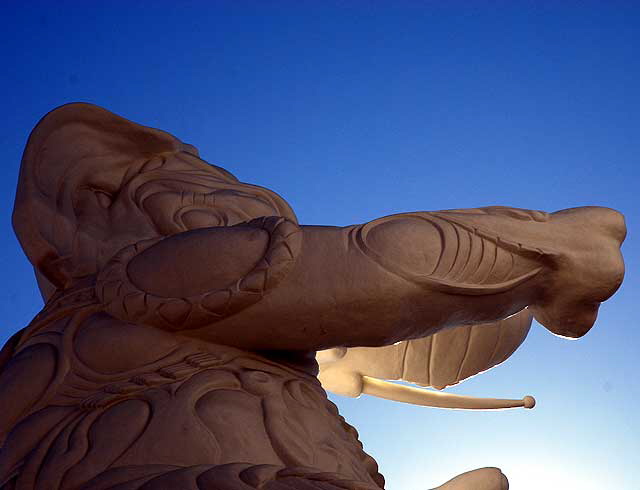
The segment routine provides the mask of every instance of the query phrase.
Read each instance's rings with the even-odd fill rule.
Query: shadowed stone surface
[[[594,323],[599,304],[613,294],[622,281],[624,268],[619,249],[626,232],[622,215],[608,208],[584,207],[549,213],[502,207],[406,213],[348,227],[300,226],[290,206],[273,191],[241,182],[226,170],[203,162],[195,148],[162,131],[140,126],[96,106],[72,103],[50,112],[35,127],[24,152],[14,212],[14,227],[24,251],[32,262],[46,305],[33,321],[9,340],[0,353],[0,488],[6,490],[105,489],[300,490],[374,490],[385,486],[374,460],[364,452],[356,431],[342,419],[319,383],[316,351],[320,351],[323,384],[334,391],[354,395],[367,392],[408,402],[370,378],[401,379],[442,388],[502,362],[524,341],[532,316],[554,333],[571,337],[583,336]],[[439,489],[500,490],[509,485],[498,469],[487,468],[460,475]],[[361,348],[376,348],[374,356],[362,354]]]

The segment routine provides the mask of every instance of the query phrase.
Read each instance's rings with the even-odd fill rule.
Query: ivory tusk
[[[406,386],[362,375],[363,384],[362,393],[386,399],[417,405],[440,408],[457,409],[475,409],[482,410],[501,409],[522,407],[532,409],[535,405],[535,399],[531,396],[525,396],[522,400],[512,399],[483,398],[447,393],[441,393],[425,389]]]

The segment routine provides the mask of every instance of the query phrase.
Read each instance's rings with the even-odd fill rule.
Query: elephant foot
[[[461,474],[449,481],[433,490],[508,490],[509,486],[508,480],[502,472],[497,468],[481,468]]]

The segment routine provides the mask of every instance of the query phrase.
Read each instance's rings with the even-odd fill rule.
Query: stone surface
[[[608,208],[586,207],[548,213],[501,207],[400,214],[349,227],[301,226],[286,201],[270,190],[240,182],[226,170],[203,162],[195,148],[162,131],[140,126],[96,106],[71,103],[47,114],[33,130],[24,153],[14,211],[14,229],[33,267],[46,304],[32,322],[9,340],[0,353],[0,488],[9,490],[190,489],[375,489],[385,486],[374,460],[364,452],[356,431],[341,418],[317,379],[316,351],[330,349],[320,354],[325,382],[339,384],[344,373],[353,373],[344,390],[357,394],[361,382],[376,387],[376,378],[404,379],[441,388],[501,362],[525,339],[531,314],[552,332],[569,337],[583,336],[594,323],[599,304],[613,294],[622,281],[624,268],[619,248],[626,232],[622,215]],[[509,485],[498,469],[481,469],[458,477],[439,488],[498,490]],[[387,363],[351,362],[362,348],[377,348]],[[398,365],[397,341],[403,343],[405,364]],[[329,372],[350,359],[349,369]],[[424,372],[425,361],[437,369]]]

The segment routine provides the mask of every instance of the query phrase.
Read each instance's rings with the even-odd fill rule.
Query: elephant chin
[[[569,305],[557,304],[552,303],[543,307],[530,307],[536,321],[537,321],[553,334],[564,338],[575,339],[583,337],[593,326],[596,320],[600,303],[591,304]]]

